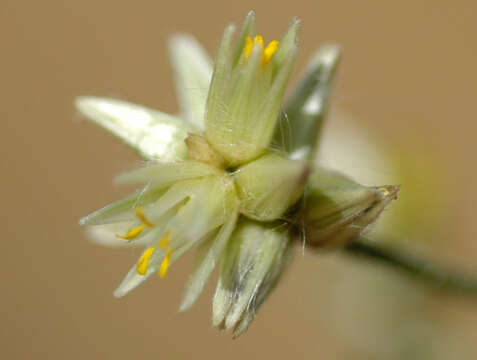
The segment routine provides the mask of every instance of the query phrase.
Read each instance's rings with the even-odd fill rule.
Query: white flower
[[[274,40],[265,45],[262,36],[255,34],[255,16],[251,11],[236,41],[232,40],[234,26],[226,27],[213,70],[211,61],[199,44],[191,36],[177,35],[171,39],[171,52],[182,115],[177,117],[119,100],[93,97],[79,97],[75,103],[79,111],[139,152],[149,163],[144,167],[121,175],[116,179],[118,183],[145,184],[144,189],[80,219],[80,225],[88,225],[88,234],[99,243],[114,246],[141,246],[146,248],[114,293],[118,297],[123,296],[154,274],[164,277],[173,262],[192,248],[199,247],[199,262],[188,282],[180,310],[186,310],[195,302],[216,265],[220,263],[219,281],[213,303],[215,326],[234,330],[234,335],[239,335],[247,329],[256,312],[277,282],[290,257],[297,221],[303,207],[298,205],[303,197],[318,142],[319,127],[326,111],[328,96],[340,51],[335,45],[323,49],[312,62],[308,73],[285,108],[288,118],[281,115],[284,93],[296,54],[300,22],[294,19],[280,42]],[[293,135],[284,141],[277,122],[286,121]]]

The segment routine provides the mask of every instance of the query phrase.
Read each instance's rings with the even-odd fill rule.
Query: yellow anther
[[[243,50],[244,59],[247,60],[250,55],[252,51],[253,47],[253,42],[250,36],[247,36],[245,39],[245,44]]]
[[[160,266],[159,273],[160,278],[164,278],[166,275],[169,267],[172,251],[172,249],[169,249]]]
[[[262,57],[262,65],[264,66],[268,64],[272,58],[275,53],[277,52],[279,44],[279,41],[275,40],[274,40],[270,42],[269,43],[264,50]]]
[[[145,275],[147,272],[148,263],[155,249],[154,247],[150,247],[142,254],[137,264],[136,270],[138,274],[143,275]]]
[[[260,35],[256,35],[254,38],[254,45],[259,44],[260,44],[261,49],[263,50],[264,44],[264,40],[262,36]]]
[[[262,55],[261,60],[262,66],[267,65],[271,60],[275,53],[278,51],[279,41],[275,40],[271,41],[264,49],[264,38],[260,35],[256,35],[253,40],[249,35],[245,39],[245,44],[243,50],[243,55],[245,60],[247,60],[251,54],[254,46],[258,44],[262,50]]]
[[[158,243],[158,245],[161,249],[165,250],[167,247],[170,241],[171,235],[171,231],[168,231],[160,240]]]
[[[145,216],[143,212],[143,208],[142,207],[138,207],[137,209],[136,207],[136,216],[146,225],[150,227],[154,227],[154,224],[149,221]]]
[[[135,238],[139,235],[140,235],[143,230],[145,227],[145,225],[143,224],[130,230],[125,234],[123,235],[117,234],[116,237],[125,239],[130,240]]]

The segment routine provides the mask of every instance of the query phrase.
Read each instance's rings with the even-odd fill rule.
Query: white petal
[[[122,238],[118,238],[117,234],[125,234],[128,230],[134,226],[134,222],[130,221],[125,222],[102,225],[91,226],[87,227],[86,232],[91,241],[100,245],[111,247],[125,248],[138,247],[142,247],[147,243],[147,239],[143,237],[137,239],[133,241],[129,241]]]
[[[202,162],[185,160],[187,161],[175,162],[164,162],[156,163],[119,175],[116,179],[117,183],[126,184],[144,183],[149,182],[155,187],[161,187],[169,185],[178,181],[192,179],[214,174],[218,174],[219,170]]]
[[[131,221],[118,222],[109,224],[101,225],[87,226],[86,233],[91,240],[96,243],[104,246],[117,247],[123,247],[127,248],[148,246],[146,245],[153,244],[157,239],[159,230],[159,232],[166,227],[171,218],[176,214],[178,209],[181,205],[179,204],[172,207],[164,213],[158,219],[154,219],[154,228],[147,227],[142,231],[140,235],[132,240],[127,240],[122,238],[118,238],[117,234],[125,234],[132,228],[138,226],[140,223],[136,217]]]
[[[203,48],[192,36],[186,35],[176,35],[171,38],[170,43],[171,62],[174,71],[178,96],[180,103],[183,118],[193,125],[197,130],[204,130],[204,114],[207,95],[212,75],[212,61]]]
[[[147,159],[176,160],[183,160],[187,155],[187,148],[184,141],[190,128],[178,118],[161,112],[127,102],[109,98],[91,97],[78,97],[75,103],[78,110],[89,119],[119,138],[138,152]]]
[[[216,238],[212,240],[211,244],[208,247],[203,257],[189,279],[184,297],[180,307],[180,311],[184,311],[190,308],[198,298],[213,270],[219,257],[222,253],[233,230],[238,216],[238,212],[232,214],[225,224],[223,225]]]
[[[133,211],[131,211],[135,206],[148,204],[158,199],[161,195],[165,193],[166,189],[160,188],[150,188],[146,187],[145,189],[137,192],[125,198],[108,205],[78,220],[80,225],[98,225],[126,221],[130,221],[136,219]]]
[[[161,250],[156,249],[149,260],[147,272],[145,275],[142,275],[137,272],[137,263],[132,267],[124,279],[118,287],[114,292],[114,296],[119,298],[124,296],[148,279],[151,275],[155,274],[163,259],[165,255]]]

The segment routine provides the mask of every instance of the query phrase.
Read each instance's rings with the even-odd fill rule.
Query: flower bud
[[[399,186],[368,187],[359,184],[339,173],[329,170],[317,169],[310,176],[304,203],[304,213],[305,233],[307,244],[313,247],[330,246],[343,246],[363,231],[366,227],[374,222],[391,200],[396,199]]]
[[[208,94],[205,117],[205,133],[207,140],[217,152],[221,154],[230,166],[238,166],[256,158],[262,154],[270,144],[282,105],[285,89],[293,66],[297,51],[297,36],[300,26],[299,21],[294,20],[288,29],[281,43],[272,40],[268,45],[264,44],[262,37],[253,33],[255,20],[253,13],[250,13],[245,23],[238,41],[234,45],[232,40],[234,29],[231,25],[226,29],[218,52],[211,84]]]
[[[308,169],[302,161],[286,159],[276,154],[271,153],[240,167],[234,175],[235,184],[241,204],[241,212],[248,217],[260,221],[270,221],[282,218],[286,211],[302,196],[305,183],[307,179]]]
[[[288,226],[284,224],[264,224],[244,219],[238,226],[230,240],[220,267],[219,279],[213,301],[213,325],[225,329],[233,329],[234,338],[247,330],[258,309],[274,288],[287,264],[291,258],[293,251],[292,241],[290,239]]]

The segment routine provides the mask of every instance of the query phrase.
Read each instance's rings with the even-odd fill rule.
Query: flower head
[[[88,226],[90,236],[101,244],[145,247],[143,252],[114,293],[118,297],[122,297],[154,274],[164,277],[177,259],[192,248],[199,248],[199,261],[189,279],[180,309],[185,311],[195,302],[216,265],[220,265],[219,280],[213,302],[214,326],[233,330],[235,336],[244,333],[258,309],[278,281],[292,254],[292,243],[300,215],[309,220],[310,230],[317,230],[315,238],[322,233],[321,215],[313,217],[314,211],[320,214],[321,208],[307,206],[305,192],[310,172],[315,168],[310,155],[316,150],[319,123],[324,116],[331,82],[340,52],[338,47],[327,47],[312,63],[310,72],[295,92],[285,110],[294,116],[289,120],[291,130],[299,129],[300,138],[291,139],[291,147],[284,142],[270,145],[280,137],[276,124],[281,118],[285,88],[296,56],[300,22],[294,19],[280,41],[274,40],[266,44],[261,36],[255,33],[255,14],[250,12],[237,39],[233,41],[234,26],[227,27],[221,42],[213,71],[210,59],[191,36],[178,35],[171,39],[172,62],[177,80],[182,119],[140,106],[117,100],[83,96],[76,101],[77,108],[87,117],[120,138],[148,160],[147,166],[119,175],[116,182],[124,184],[144,184],[143,189],[81,219],[79,224]],[[360,217],[367,226],[377,215]],[[319,191],[311,187],[314,202]],[[344,228],[355,223],[341,223]]]

